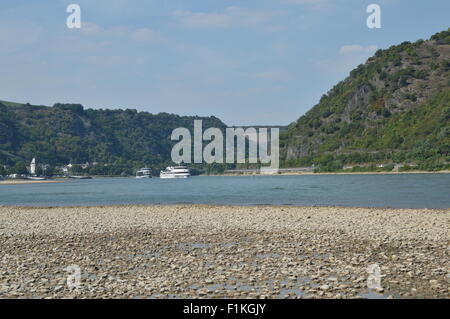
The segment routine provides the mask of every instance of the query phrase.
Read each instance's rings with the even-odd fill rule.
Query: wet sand
[[[449,278],[450,210],[410,209],[382,209],[327,207],[309,207],[173,205],[169,206],[134,206],[43,208],[0,207],[0,298],[340,298],[450,298]],[[381,271],[381,288],[367,289],[368,266],[378,264]],[[66,267],[77,264],[81,270],[81,285],[71,290],[66,283],[68,274]]]

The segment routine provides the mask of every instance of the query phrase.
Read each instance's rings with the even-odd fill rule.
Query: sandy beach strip
[[[246,298],[450,298],[449,278],[450,210],[317,207],[173,205],[165,206],[58,207],[48,208],[0,207],[0,298]],[[71,290],[66,284],[68,273],[66,267],[77,264],[81,271],[81,286]],[[368,268],[376,264],[381,273],[379,288],[367,289]]]

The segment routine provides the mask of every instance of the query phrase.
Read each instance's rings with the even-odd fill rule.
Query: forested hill
[[[339,83],[323,96],[318,104],[281,134],[281,164],[289,167],[317,165],[319,171],[337,171],[347,165],[360,166],[382,163],[416,163],[420,169],[436,170],[449,168],[450,156],[450,29],[435,35],[429,40],[412,43],[406,42],[378,52],[364,64],[352,71],[348,78]],[[55,165],[74,163],[96,162],[118,168],[113,174],[145,165],[160,167],[170,163],[170,155],[173,143],[170,138],[173,129],[180,127],[193,128],[194,119],[203,119],[204,128],[212,127],[225,128],[225,124],[215,117],[190,117],[164,113],[154,114],[132,110],[104,110],[84,109],[80,104],[56,104],[52,107],[13,103],[0,101],[0,166],[27,163],[35,156],[40,163]]]
[[[46,163],[54,165],[61,165],[71,163],[97,162],[125,167],[138,167],[144,165],[154,165],[161,166],[170,162],[171,149],[174,143],[170,139],[173,128],[184,127],[192,130],[195,119],[202,119],[204,128],[211,127],[225,128],[225,124],[215,117],[180,116],[166,113],[152,114],[129,109],[125,110],[104,110],[84,109],[82,105],[76,104],[56,104],[52,107],[20,104],[7,102],[0,102],[0,164],[13,165],[19,161],[28,162],[34,157],[38,158],[39,163]]]
[[[405,42],[385,50],[380,50],[364,64],[352,71],[348,78],[338,84],[322,97],[319,103],[297,121],[291,125],[281,141],[283,162],[285,166],[305,166],[315,164],[321,171],[332,171],[341,169],[345,165],[355,165],[373,163],[416,163],[421,169],[441,169],[449,167],[450,157],[450,29],[435,35],[428,41],[420,40],[414,43]]]

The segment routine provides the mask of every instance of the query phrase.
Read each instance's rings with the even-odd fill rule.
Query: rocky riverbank
[[[450,298],[449,277],[450,210],[341,208],[335,207],[283,207],[265,206],[239,207],[192,205],[168,206],[128,206],[106,207],[41,208],[0,207],[0,298],[259,298]],[[377,264],[381,272],[381,287],[367,290],[368,266]],[[80,286],[70,289],[67,284],[67,279],[74,269],[71,265],[76,265],[81,271]]]

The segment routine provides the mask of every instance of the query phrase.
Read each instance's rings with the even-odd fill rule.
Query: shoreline
[[[0,298],[346,298],[450,298],[447,275],[450,209],[394,209],[327,207],[183,205],[124,206],[31,208],[27,207],[0,207],[0,240],[4,254],[0,276]],[[64,269],[73,264],[80,266],[82,274],[82,287],[72,291],[66,287],[67,273]],[[378,264],[383,275],[381,288],[367,290],[368,266]]]
[[[62,183],[66,181],[64,180],[43,180],[39,181],[27,180],[2,180],[1,182],[0,180],[0,185],[13,185],[32,184],[39,184],[58,183]]]
[[[286,172],[275,174],[246,173],[234,173],[214,174],[206,175],[208,174],[193,175],[190,177],[222,177],[245,176],[310,176],[343,175],[396,175],[419,174],[450,174],[449,169],[444,171],[416,171],[394,172],[323,172],[319,173],[309,172]],[[12,180],[10,179],[0,180],[0,185],[11,185],[34,184],[59,183],[65,182],[70,179],[64,178],[59,178],[55,179],[52,179],[40,181],[26,180]],[[113,178],[128,178],[132,179],[136,177],[132,176],[106,176],[100,175],[98,176],[92,176],[92,179]],[[154,176],[151,178],[159,178],[159,176]]]
[[[234,173],[227,174],[207,175],[199,175],[202,176],[295,176],[300,175],[309,176],[332,175],[393,175],[416,174],[450,174],[450,171],[446,170],[444,171],[416,171],[394,172],[324,172],[320,173],[308,172],[293,172],[274,174],[247,173],[238,174],[238,173],[234,174]]]
[[[343,209],[356,210],[361,209],[365,210],[396,211],[415,211],[419,210],[430,211],[450,211],[450,207],[442,208],[432,208],[428,207],[422,208],[400,207],[389,207],[355,206],[333,205],[310,205],[266,204],[250,204],[246,205],[230,204],[219,204],[189,203],[170,203],[164,204],[160,203],[150,204],[119,204],[97,205],[92,205],[88,206],[82,205],[70,205],[66,206],[48,205],[39,206],[15,205],[0,205],[0,209],[34,209],[38,210],[53,209],[92,209],[96,208],[103,209],[115,209],[119,208],[124,209],[131,208],[171,208],[175,207],[190,208],[194,209],[198,208],[202,209],[215,208],[244,209],[249,208],[280,209]]]

